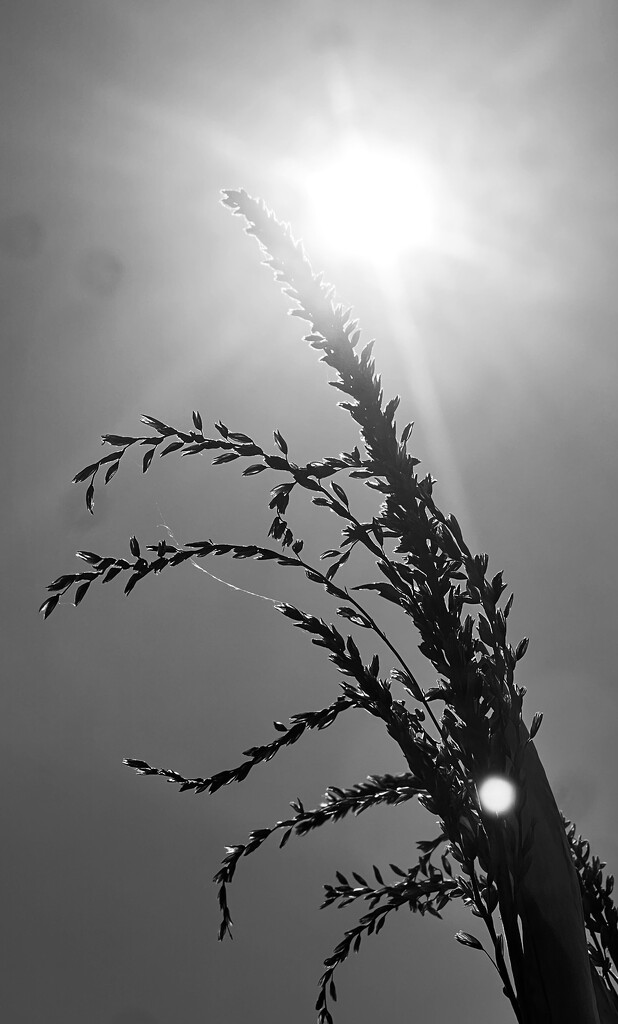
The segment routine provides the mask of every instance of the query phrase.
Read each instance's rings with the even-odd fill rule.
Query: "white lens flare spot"
[[[510,780],[497,776],[491,776],[484,780],[478,789],[479,799],[482,807],[485,811],[499,815],[508,814],[514,806],[516,797],[516,788]]]
[[[372,147],[362,139],[352,137],[341,143],[328,160],[309,171],[305,180],[313,229],[318,232],[325,245],[347,257],[387,265],[396,261],[404,252],[440,246],[440,221],[444,213],[444,190],[438,169],[428,161],[376,145]]]

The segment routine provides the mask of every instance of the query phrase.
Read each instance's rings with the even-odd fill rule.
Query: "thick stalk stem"
[[[534,743],[528,742],[523,751],[519,773],[523,798],[517,810],[522,841],[534,830],[532,849],[521,871],[515,874],[515,906],[522,926],[524,975],[523,990],[517,993],[531,1024],[600,1024],[588,954],[583,910],[578,880],[557,805]],[[515,728],[511,722],[507,728],[507,739],[515,750]],[[523,741],[528,739],[527,731],[522,724],[521,733]]]

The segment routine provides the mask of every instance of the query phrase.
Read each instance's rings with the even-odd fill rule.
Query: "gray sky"
[[[0,215],[5,554],[2,750],[4,782],[3,1019],[14,1024],[170,1024],[312,1021],[320,967],[356,914],[317,908],[334,872],[416,862],[415,841],[436,835],[433,818],[412,804],[325,828],[278,851],[275,839],[241,864],[231,895],[236,941],[220,945],[214,875],[226,845],[286,815],[291,798],[317,806],[327,784],[350,785],[369,774],[405,768],[377,722],[354,712],[213,797],[177,793],[158,779],[139,779],[120,764],[129,755],[196,776],[237,765],[245,748],[272,738],[272,720],[328,704],[338,694],[336,671],[265,602],[233,590],[186,566],[145,582],[127,599],[117,584],[93,590],[78,610],[61,606],[47,623],[35,616],[50,579],[78,568],[76,549],[123,555],[133,532],[146,544],[164,537],[163,520],[180,540],[261,542],[269,526],[266,475],[241,481],[238,469],[170,456],[142,476],[138,459],[126,463],[89,516],[71,476],[98,457],[101,432],[138,433],[141,412],[187,427],[192,408],[268,445],[274,426],[284,433],[298,462],[336,454],[356,441],[319,364],[241,225],[217,204],[220,188],[243,186],[278,210],[373,338],[387,395],[402,394],[400,421],[417,420],[412,448],[439,481],[438,499],[516,592],[510,635],[532,637],[518,680],[528,686],[525,715],[546,714],[537,744],[561,807],[611,867],[618,864],[615,631],[617,432],[618,16],[614,2],[440,2],[324,3],[161,0],[4,0],[0,21],[2,135]],[[443,921],[400,914],[339,970],[337,1024],[421,1020],[506,1023],[513,1017],[487,958],[452,941],[459,927],[483,935],[469,914],[446,908]],[[377,150],[394,146],[437,169],[441,231],[406,252],[389,272],[341,252],[315,225],[303,175],[351,127]],[[317,588],[266,565],[218,561],[204,566],[237,585],[330,616],[333,610]],[[336,542],[336,526],[296,504],[297,522],[319,550]],[[399,643],[414,653],[415,639],[398,619],[386,619]],[[402,195],[387,181],[383,216],[401,209]]]

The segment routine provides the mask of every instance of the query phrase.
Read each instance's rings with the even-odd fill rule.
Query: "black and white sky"
[[[268,271],[260,265],[257,248],[219,203],[219,189],[241,187],[261,197],[287,221],[372,339],[387,396],[401,394],[400,424],[415,419],[412,449],[438,481],[437,498],[513,588],[512,639],[532,638],[518,680],[527,686],[526,717],[545,712],[537,744],[560,806],[611,868],[618,866],[618,791],[616,642],[618,367],[618,10],[613,0],[381,0],[224,0],[3,0],[0,12],[0,249],[4,560],[2,596],[2,1018],[11,1024],[174,1024],[311,1021],[322,961],[355,919],[355,911],[318,910],[323,884],[342,871],[416,862],[416,841],[438,833],[431,815],[411,803],[328,827],[278,850],[275,840],[242,863],[231,893],[236,941],[219,945],[214,873],[227,845],[286,815],[292,798],[317,806],[326,787],[406,767],[377,722],[354,712],[253,772],[241,786],[198,797],[126,770],[121,759],[132,755],[195,777],[233,766],[247,747],[273,737],[272,721],[328,704],[338,693],[337,672],[266,602],[185,566],[146,581],[127,599],[118,584],[93,589],[78,610],[64,603],[47,622],[36,616],[48,581],[79,568],[75,550],[126,555],[131,534],[150,544],[172,532],[181,541],[263,542],[270,522],[267,474],[243,481],[235,466],[210,467],[210,459],[157,459],[146,476],[129,456],[89,516],[72,475],[101,455],[101,433],[137,434],[142,412],[187,427],[193,410],[268,444],[276,426],[299,462],[336,454],[356,443],[354,428]],[[488,959],[452,940],[457,929],[480,931],[466,911],[445,909],[443,921],[400,914],[339,970],[337,1024],[410,1021],[508,1024],[513,1016]],[[380,206],[385,223],[400,227],[407,200],[434,209],[434,227],[403,245],[396,262],[350,250],[318,220],[310,183],[352,131],[372,153],[397,152],[425,170],[408,185],[385,173]],[[204,567],[237,586],[329,616],[334,612],[321,590],[270,565],[219,560]],[[337,542],[336,524],[298,502],[293,519],[316,552]],[[404,623],[385,619],[429,686],[434,681]]]

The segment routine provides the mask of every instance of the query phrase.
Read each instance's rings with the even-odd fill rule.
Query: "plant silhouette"
[[[143,775],[159,775],[178,784],[180,791],[209,792],[245,779],[251,770],[301,739],[308,730],[329,728],[347,709],[360,708],[380,720],[403,755],[406,768],[401,774],[373,775],[351,788],[329,787],[320,806],[309,810],[297,799],[288,818],[250,833],[245,843],[229,847],[216,879],[221,911],[220,939],[232,931],[227,891],[241,859],[255,851],[273,834],[281,835],[280,846],[327,823],[381,804],[400,804],[415,798],[441,823],[437,836],[417,843],[420,853],[412,868],[373,869],[375,878],[337,873],[337,885],[326,885],[323,906],[364,902],[368,907],[325,962],[316,1005],[319,1024],[331,1024],[337,967],[400,906],[439,917],[449,901],[461,899],[488,932],[487,949],[476,935],[460,931],[454,937],[461,943],[486,954],[500,975],[504,991],[520,1024],[618,1022],[618,914],[612,900],[613,876],[603,877],[604,863],[590,854],[590,846],[559,811],[533,741],[543,717],[536,713],[528,730],[522,716],[525,688],[515,683],[516,667],[527,651],[527,638],[512,646],[506,635],[513,596],[502,602],[506,586],[501,572],[488,577],[488,556],[470,551],[455,515],[444,513],[435,500],[433,477],[416,473],[420,461],[408,452],[412,423],[398,431],[394,417],[400,399],[385,401],[369,343],[359,351],[359,323],[335,299],[334,290],[311,268],[301,245],[261,202],[242,191],[226,190],[221,202],[246,222],[246,232],[258,239],[263,259],[295,307],[290,312],[311,324],[305,339],[336,375],[329,383],[344,394],[340,404],[359,426],[360,447],[304,465],[294,463],[284,437],[275,429],[273,450],[219,422],[214,437],[205,436],[201,414],[194,411],[190,430],[179,429],[149,415],[141,418],[150,433],[139,436],[102,435],[110,452],[75,475],[74,482],[86,484],[86,507],[91,514],[100,473],[109,484],[129,448],[144,447],[142,469],[146,473],[156,455],[214,453],[215,466],[248,459],[243,476],[270,471],[282,478],[271,490],[269,506],[275,515],[268,534],[275,546],[222,544],[209,540],[179,545],[164,539],[144,547],[132,536],[129,558],[78,552],[88,569],[57,577],[40,609],[46,619],[69,591],[78,606],[96,580],[105,583],[124,573],[127,595],[145,576],[213,555],[268,560],[300,570],[337,602],[336,613],[346,626],[375,634],[392,661],[384,675],[377,654],[365,663],[353,637],[331,623],[282,601],[276,608],[325,652],[341,675],[339,694],[329,706],[276,723],[274,739],[246,750],[239,765],[206,778],[194,778],[129,757],[124,763]],[[438,674],[438,684],[425,689],[362,600],[362,592],[372,592],[412,620],[420,639],[419,649]],[[293,491],[340,520],[339,544],[321,554],[322,566],[309,563],[286,515]],[[503,812],[484,809],[479,797],[480,783],[492,775],[513,783],[516,804]],[[359,480],[374,492],[379,505],[370,521],[357,518],[346,490],[335,477]],[[345,565],[359,545],[372,556],[379,578],[351,588],[344,586]]]

